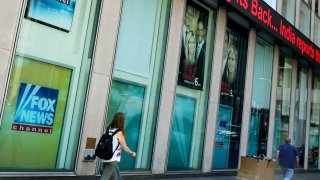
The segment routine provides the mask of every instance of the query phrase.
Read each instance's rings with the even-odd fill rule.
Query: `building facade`
[[[94,147],[116,112],[124,112],[126,116],[127,145],[138,154],[135,160],[123,152],[119,165],[122,173],[127,176],[178,174],[198,173],[202,174],[220,171],[230,172],[238,169],[240,156],[265,156],[275,159],[275,152],[287,136],[292,137],[293,144],[300,152],[300,170],[315,170],[320,168],[319,156],[320,104],[320,16],[318,0],[236,0],[48,0],[23,0],[9,1],[1,0],[0,5],[0,94],[1,113],[0,126],[0,155],[0,177],[15,176],[99,176],[100,161],[94,157]]]

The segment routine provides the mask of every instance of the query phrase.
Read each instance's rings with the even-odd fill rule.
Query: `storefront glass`
[[[289,124],[290,110],[291,88],[292,80],[291,82],[292,76],[292,59],[286,56],[281,55],[279,60],[278,75],[277,93],[276,98],[276,106],[275,123],[274,136],[273,151],[272,151],[274,158],[275,156],[276,150],[278,149],[279,145],[284,143],[285,142],[285,138],[288,137],[289,133]]]
[[[157,116],[159,103],[160,87],[162,78],[163,62],[165,55],[171,0],[123,0],[121,19],[116,52],[112,81],[111,93],[108,106],[108,111],[106,119],[106,127],[110,124],[113,117],[116,112],[123,112],[126,117],[125,125],[126,129],[126,141],[131,150],[137,152],[137,156],[135,159],[123,152],[121,156],[120,169],[130,170],[135,169],[150,169]]]
[[[167,168],[168,170],[195,169],[200,169],[201,167],[204,142],[204,132],[207,115],[208,101],[213,51],[214,34],[216,21],[216,12],[200,3],[196,1],[187,1],[185,16],[185,21],[183,27],[183,32],[179,71],[178,78],[178,84],[176,90],[176,94],[173,119],[170,139],[169,154]]]
[[[264,0],[265,2],[275,10],[276,10],[277,2],[277,0]]]
[[[316,14],[315,17],[314,28],[314,32],[320,32],[320,16]],[[320,44],[320,33],[314,33],[314,42],[319,48]]]
[[[304,68],[299,65],[298,72],[298,77],[296,92],[296,96],[295,115],[294,126],[293,137],[292,142],[295,147],[298,148],[300,159],[299,163],[301,167],[303,167],[304,161],[305,140],[306,136],[306,130],[307,110],[307,101],[308,91],[307,87],[308,83],[308,75],[307,68]]]
[[[311,115],[310,122],[309,139],[308,164],[308,168],[318,168],[318,163],[319,163],[318,159],[319,149],[319,139],[320,119],[320,77],[318,76],[313,76],[312,98],[311,101]]]
[[[310,37],[310,32],[311,28],[310,30],[311,20],[311,7],[309,7],[306,3],[302,2],[301,1],[300,12],[300,18],[299,29],[305,36]]]
[[[29,0],[21,24],[16,51],[14,56],[0,130],[0,169],[6,171],[10,170],[19,171],[73,171],[75,164],[80,131],[91,63],[100,6],[101,1],[51,1]]]
[[[222,75],[220,95],[220,102],[216,130],[216,136],[214,148],[213,164],[212,165],[213,169],[235,169],[238,167],[238,163],[240,146],[240,139],[242,118],[243,100],[245,81],[247,56],[248,42],[248,30],[243,28],[238,24],[237,24],[230,19],[228,19],[224,45],[224,53],[222,67]]]
[[[281,15],[284,17],[293,25],[295,24],[295,10],[296,4],[295,6],[296,1],[290,0],[283,0],[282,3],[282,10]]]
[[[270,102],[271,90],[272,75],[273,63],[273,47],[268,44],[259,38],[256,44],[255,62],[254,65],[253,90],[252,91],[251,116],[249,130],[248,152],[246,153],[250,156],[257,156],[261,154],[266,155],[269,123]]]

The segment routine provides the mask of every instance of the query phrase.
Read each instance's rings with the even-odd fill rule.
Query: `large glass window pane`
[[[111,93],[111,97],[109,105],[108,111],[113,112],[117,112],[121,111],[121,109],[125,110],[126,118],[125,124],[126,130],[130,135],[126,137],[127,144],[133,152],[137,152],[138,140],[141,132],[140,129],[141,119],[143,115],[143,107],[144,103],[145,87],[114,80],[112,86]],[[131,156],[126,153],[122,153],[121,159],[126,159],[121,161],[119,165],[124,169],[129,169],[134,167],[134,160]],[[108,122],[111,121],[113,117],[111,113],[108,113]]]
[[[191,147],[192,133],[195,115],[195,110],[196,100],[188,98],[189,97],[176,96],[175,104],[174,108],[174,120],[172,126],[172,130],[170,142],[170,149],[168,165],[168,169],[180,169],[185,168],[185,169],[189,168],[189,164],[190,154]]]
[[[314,76],[313,79],[312,97],[311,104],[311,117],[310,122],[309,139],[308,164],[308,168],[318,168],[318,163],[319,163],[318,159],[319,149],[319,139],[320,119],[320,77],[318,76]]]
[[[266,155],[267,147],[268,132],[269,122],[270,102],[271,90],[272,74],[273,64],[273,47],[266,43],[260,39],[257,40],[256,47],[254,70],[253,86],[251,108],[251,116],[249,129],[248,154],[250,156],[257,156],[261,154]]]
[[[307,69],[299,66],[298,71],[298,79],[296,93],[296,101],[294,126],[293,137],[293,145],[298,148],[300,156],[300,160],[299,163],[303,168],[304,158],[305,141],[306,135],[306,130],[307,110],[307,101],[308,89],[307,91],[308,74]]]
[[[281,12],[283,17],[287,19],[290,23],[294,25],[295,15],[295,5],[296,1],[290,0],[283,0],[282,8],[282,12]]]
[[[317,15],[315,15],[315,20],[314,24],[315,32],[320,32],[320,17]],[[314,41],[317,46],[320,46],[320,33],[314,33]]]
[[[126,119],[125,123],[126,131],[126,141],[128,145],[132,150],[137,152],[137,157],[134,159],[125,153],[122,153],[120,169],[150,169],[155,128],[159,102],[160,88],[165,51],[171,1],[169,0],[124,0],[122,8],[121,20],[116,53],[111,92],[106,120],[106,127],[110,124],[113,116],[117,112],[124,112]]]
[[[275,10],[276,10],[276,8],[277,0],[264,0],[265,2]]]
[[[276,100],[276,107],[275,124],[274,135],[273,154],[275,157],[275,153],[280,144],[282,144],[285,142],[285,138],[289,135],[289,123],[290,111],[291,87],[292,81],[291,83],[292,75],[292,59],[286,56],[281,55],[279,60],[278,75],[278,82]]]
[[[310,30],[311,18],[311,8],[306,4],[307,3],[301,2],[300,11],[300,18],[299,29],[305,36],[310,37],[310,32],[311,28]]]
[[[73,171],[75,164],[84,105],[93,50],[94,40],[101,1],[80,1],[72,0],[67,2],[28,0],[26,15],[22,20],[16,52],[13,62],[0,131],[0,153],[6,156],[0,156],[0,168],[8,170],[39,171]]]
[[[173,119],[170,139],[169,154],[167,168],[169,170],[192,169],[200,169],[201,167],[204,142],[204,133],[208,105],[209,88],[212,60],[215,24],[216,15],[214,11],[196,1],[187,1],[185,17],[183,28],[182,46],[178,78],[178,84],[176,90],[176,94]]]
[[[220,95],[220,103],[216,131],[216,137],[214,149],[213,163],[212,165],[213,169],[236,169],[238,166],[240,140],[242,117],[243,98],[244,92],[246,69],[248,39],[248,31],[237,24],[230,19],[228,19],[227,27],[224,45],[224,54],[222,66],[222,75]]]

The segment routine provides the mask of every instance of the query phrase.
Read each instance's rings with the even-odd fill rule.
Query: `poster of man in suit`
[[[204,65],[206,53],[207,25],[208,27],[208,11],[200,6],[190,1],[188,1],[186,8],[185,18],[183,26],[183,33],[181,50],[179,71],[178,80],[179,85],[198,90],[202,90],[203,85],[204,69]]]

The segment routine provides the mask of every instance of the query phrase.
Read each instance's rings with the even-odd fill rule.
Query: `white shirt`
[[[120,162],[121,158],[121,147],[118,140],[116,136],[116,133],[113,137],[113,151],[114,153],[111,159],[109,160],[103,160],[103,162],[111,162],[115,161]],[[109,133],[114,133],[112,132],[116,131],[117,128],[111,128],[113,129],[109,129]]]

